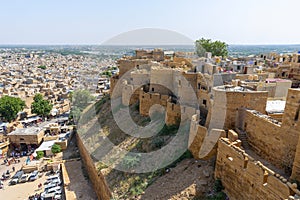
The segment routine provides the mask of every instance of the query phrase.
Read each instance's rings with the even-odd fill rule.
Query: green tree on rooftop
[[[205,52],[211,52],[213,56],[219,56],[226,57],[228,54],[228,45],[224,42],[216,40],[217,41],[213,41],[210,39],[201,38],[201,39],[195,41],[196,52],[198,56],[203,57],[205,54]]]
[[[44,117],[49,115],[53,107],[53,105],[47,100],[45,100],[41,94],[36,94],[34,97],[34,101],[31,106],[31,112]]]

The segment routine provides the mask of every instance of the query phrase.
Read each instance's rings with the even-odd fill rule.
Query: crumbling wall
[[[258,92],[248,91],[233,91],[214,88],[213,96],[214,98],[212,106],[210,123],[213,123],[213,127],[227,130],[235,128],[237,117],[238,109],[243,108],[254,109],[262,113],[265,113],[266,107],[266,103],[268,96],[268,92],[262,91]]]
[[[142,116],[149,116],[149,111],[152,106],[156,104],[160,105],[166,108],[167,106],[167,101],[169,97],[168,95],[163,95],[156,93],[145,93],[144,91],[140,91],[139,100],[140,102],[139,111]]]
[[[171,125],[178,124],[180,123],[181,115],[181,108],[180,104],[170,103],[172,102],[167,102],[166,112],[166,116],[165,119],[166,125]]]
[[[197,113],[197,110],[194,108],[189,106],[183,105],[181,105],[177,103],[173,103],[168,100],[166,110],[166,115],[165,119],[166,125],[173,125],[178,124],[182,121],[180,120],[184,121],[190,119],[191,119],[192,116]]]
[[[138,68],[140,66],[138,65],[148,64],[149,60],[145,59],[132,59],[134,60],[128,59],[122,59],[118,60],[119,67],[118,65],[119,71],[119,76],[121,77],[128,71],[134,68]]]
[[[255,152],[260,156],[271,162],[271,163],[279,168],[286,170],[287,173],[291,173],[298,143],[299,136],[300,132],[300,120],[295,120],[300,103],[300,90],[290,89],[288,95],[285,111],[283,117],[282,124],[279,122],[271,118],[256,111],[250,110],[245,111],[244,117],[240,119],[243,123],[240,123],[242,128],[246,133],[248,138],[248,142]],[[294,173],[294,177],[298,170],[298,161],[295,161]],[[296,155],[296,160],[299,158]]]
[[[194,119],[192,119],[190,128],[189,143],[189,150],[190,150],[192,154],[195,159],[200,159],[199,157],[199,153],[205,137],[207,133],[207,131],[206,127],[200,126],[196,120]]]
[[[140,88],[138,88],[136,89],[133,85],[127,84],[123,84],[122,91],[122,104],[128,106],[136,103],[140,100],[139,99]]]
[[[298,143],[296,149],[295,157],[293,165],[292,174],[291,178],[295,179],[299,181],[300,181],[300,136],[299,138],[300,130],[300,89],[289,89],[285,110],[283,117],[282,127],[288,132],[285,132],[291,134],[295,137],[291,138],[291,139],[295,140],[293,141]],[[296,139],[298,136],[298,140]]]
[[[245,116],[244,126],[244,130],[247,134],[249,144],[256,153],[263,158],[267,160],[277,167],[282,168],[291,167],[294,159],[295,153],[298,137],[290,135],[288,137],[286,132],[283,132],[280,124],[276,124],[271,121],[264,115],[258,113],[254,111],[247,110]]]
[[[161,49],[155,49],[152,51],[140,50],[136,50],[136,58],[145,58],[152,59],[156,61],[163,61],[164,59],[164,51]]]
[[[114,75],[116,76],[112,76],[110,79],[110,92],[109,90],[111,96],[113,92],[116,85],[119,80],[119,75]]]
[[[179,57],[175,56],[173,59],[174,62],[181,63],[182,65],[186,65],[187,67],[192,68],[193,66],[194,65],[190,62],[192,61],[187,58]]]
[[[190,128],[189,139],[189,149],[195,159],[205,159],[210,158],[215,155],[216,155],[217,151],[217,142],[220,137],[226,137],[226,134],[224,130],[218,129],[213,129],[209,131],[208,131],[206,127],[199,125],[199,114],[197,114],[192,116]]]
[[[247,153],[239,147],[235,145],[235,142],[230,142],[229,139],[221,138],[218,143],[218,151],[215,172],[215,178],[221,180],[224,187],[226,193],[231,200],[236,200],[245,199],[249,200],[260,199],[270,200],[279,199],[288,199],[290,195],[296,194],[290,189],[289,185],[293,185],[285,179],[257,161],[253,160]]]

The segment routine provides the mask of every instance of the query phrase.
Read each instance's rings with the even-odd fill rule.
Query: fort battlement
[[[269,200],[278,199],[287,199],[291,196],[293,196],[300,193],[297,189],[297,185],[290,183],[287,179],[271,170],[260,162],[255,160],[250,156],[242,149],[236,145],[240,142],[235,141],[234,143],[227,138],[221,138],[218,143],[218,150],[215,173],[215,179],[221,179],[222,183],[226,189],[224,190],[229,196],[230,199],[271,199]]]
[[[166,124],[169,125],[177,124],[182,120],[189,119],[195,114],[198,112],[196,108],[186,105],[181,105],[177,102],[173,101],[171,96],[167,95],[162,95],[158,93],[146,92],[142,90],[140,90],[140,94],[139,98],[140,104],[139,108],[140,110],[140,114],[144,116],[149,116],[149,111],[151,107],[155,105],[159,105],[165,108],[166,113],[165,120]]]
[[[300,103],[300,90],[290,89],[288,95],[282,123],[279,122],[257,111],[244,109],[240,109],[237,120],[237,126],[236,128],[246,133],[249,145],[254,151],[257,154],[261,157],[267,160],[277,167],[286,171],[286,173],[291,174],[292,172],[293,165],[295,158],[297,161],[296,153],[299,137],[299,121],[295,120],[295,115],[297,118],[297,113]]]

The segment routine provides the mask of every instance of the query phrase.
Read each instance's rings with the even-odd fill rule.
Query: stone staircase
[[[249,150],[250,149],[250,145],[249,145],[247,136],[246,132],[245,132],[241,130],[237,130],[237,131],[239,135],[239,139],[240,139],[242,143],[242,147],[243,146],[245,150]]]

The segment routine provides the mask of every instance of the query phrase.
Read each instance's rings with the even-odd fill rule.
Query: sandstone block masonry
[[[236,125],[238,110],[240,108],[245,108],[254,109],[262,113],[265,113],[268,94],[266,91],[250,91],[232,88],[227,88],[224,86],[218,87],[213,88],[213,103],[210,116],[211,116],[210,122],[213,127],[223,129],[225,130],[234,129]]]
[[[89,179],[91,180],[94,190],[96,193],[98,199],[101,200],[110,200],[111,196],[111,193],[104,177],[101,173],[102,172],[97,172],[93,161],[90,155],[86,149],[79,135],[77,134],[76,134],[78,149],[79,147],[80,154],[84,165],[88,173]]]
[[[297,184],[293,184],[289,182],[283,177],[269,169],[258,161],[256,161],[243,150],[233,142],[226,138],[221,138],[218,143],[218,151],[215,172],[215,178],[221,180],[227,194],[231,200],[236,200],[245,199],[249,200],[260,199],[268,200],[283,199],[289,199],[289,197],[300,193],[297,189]]]
[[[238,128],[245,132],[246,132],[249,144],[256,154],[267,160],[277,167],[285,170],[289,175],[292,170],[293,163],[295,164],[293,176],[299,178],[299,169],[298,165],[299,161],[299,157],[295,156],[300,132],[300,122],[297,116],[299,116],[300,96],[300,89],[290,89],[288,95],[282,123],[279,122],[271,118],[256,111],[250,110],[245,110],[243,114],[239,115],[238,120],[239,127]]]

